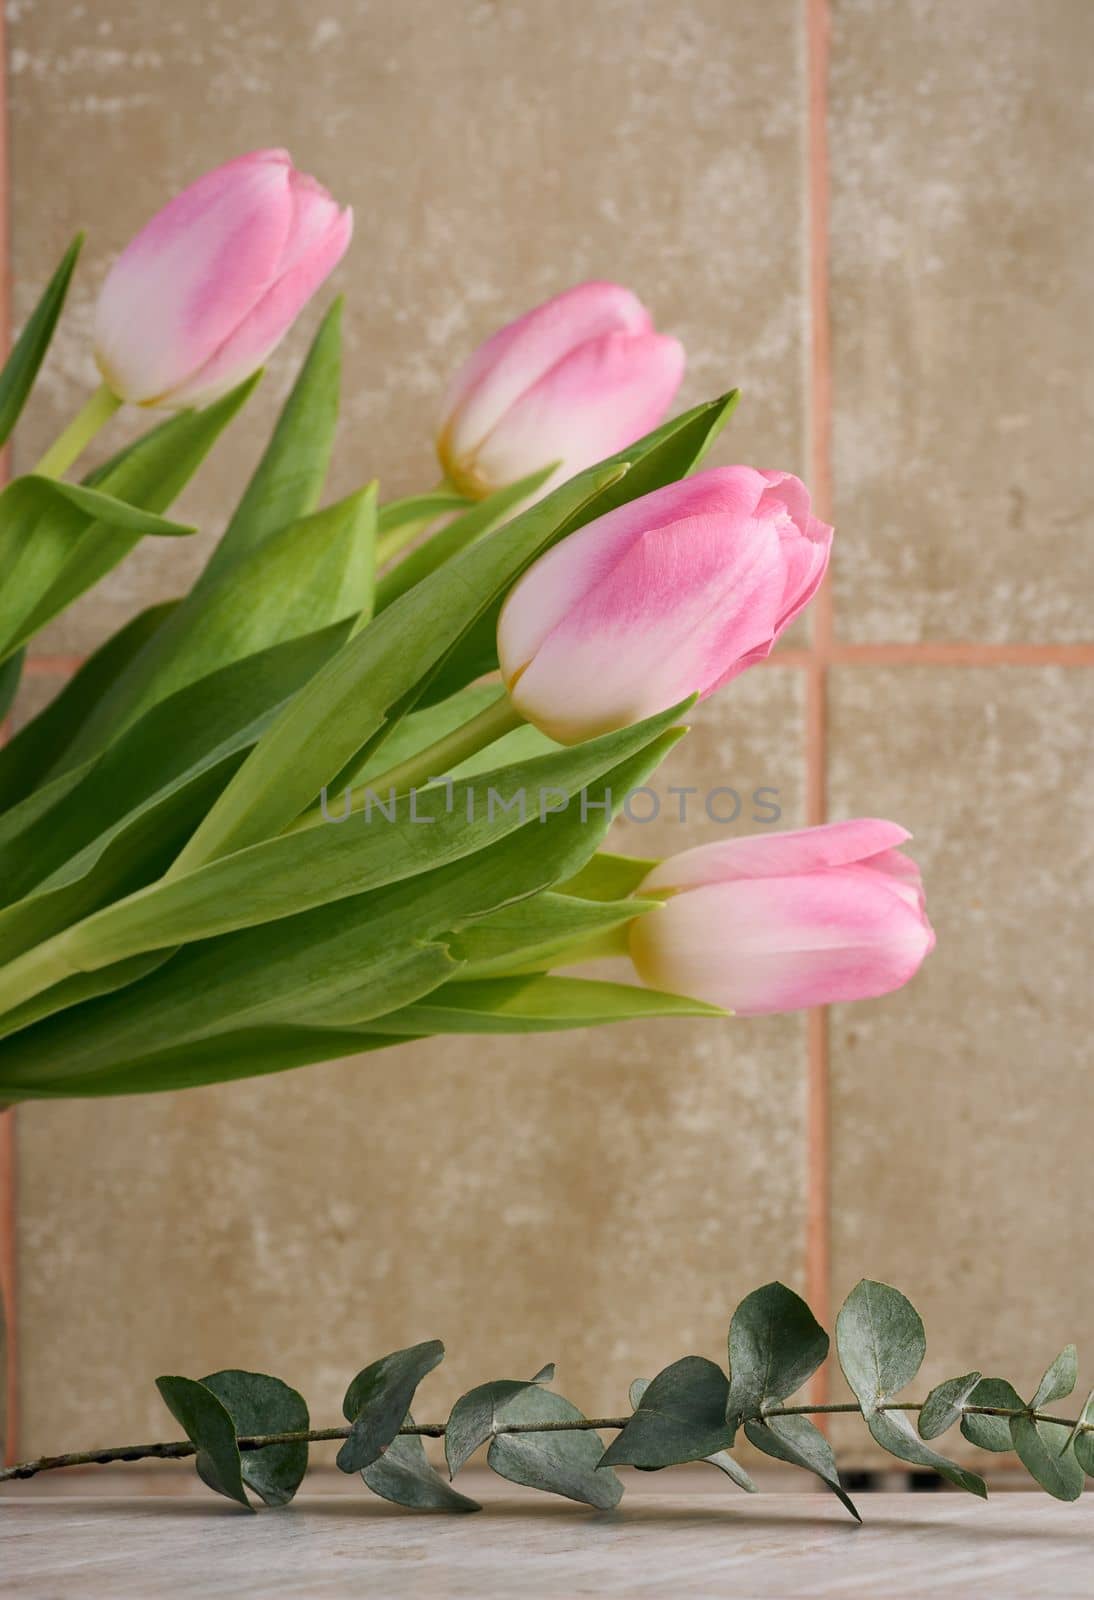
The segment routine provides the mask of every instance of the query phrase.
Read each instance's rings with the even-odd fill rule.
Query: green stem
[[[121,406],[122,400],[104,383],[95,391],[75,417],[44,454],[33,469],[36,475],[58,478],[73,464],[94,437]]]
[[[38,1472],[73,1466],[83,1466],[151,1458],[162,1459],[186,1458],[197,1453],[194,1445],[188,1440],[129,1445],[41,1458],[0,1469],[0,1482],[33,1477]],[[620,1417],[520,1422],[499,1425],[492,1431],[500,1435],[612,1429],[623,1430],[631,1420],[631,1415]],[[241,1437],[236,1441],[242,1453],[288,1443],[340,1441],[349,1437],[352,1430],[348,1425],[324,1429],[303,1430]],[[1038,1411],[1013,1408],[966,1405],[962,1413],[1005,1417],[1030,1416],[1033,1420],[1073,1427],[1077,1431],[1094,1432],[1094,1422],[1071,1421]],[[858,1413],[861,1408],[854,1402],[775,1407],[765,1413],[766,1418],[806,1415]],[[403,1424],[399,1434],[442,1439],[446,1432],[446,1423]],[[887,1402],[880,1409],[888,1411],[919,1411],[923,1404],[911,1402]]]
[[[350,812],[364,805],[366,793],[383,799],[391,792],[399,796],[424,786],[432,779],[441,779],[466,760],[524,723],[525,719],[514,707],[507,694],[503,694],[468,722],[408,759],[351,790]],[[324,821],[322,806],[307,812],[290,827],[289,833]],[[336,801],[333,809],[341,816],[343,807]]]

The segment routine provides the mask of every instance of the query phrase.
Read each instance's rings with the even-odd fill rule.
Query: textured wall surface
[[[590,1410],[615,1409],[629,1380],[689,1349],[720,1357],[727,1315],[741,1294],[774,1275],[803,1288],[819,1149],[806,1083],[831,1083],[831,1291],[835,1301],[863,1274],[894,1280],[920,1301],[942,1371],[994,1365],[1030,1382],[1060,1346],[1094,1321],[1094,1291],[1075,1268],[1092,1223],[1083,1152],[1094,1106],[1086,1075],[1090,1014],[1082,958],[1090,895],[1089,666],[1066,652],[1089,636],[1091,267],[1092,21],[1088,0],[833,0],[828,104],[831,291],[810,274],[810,204],[823,154],[810,130],[807,7],[802,0],[509,0],[184,1],[160,11],[134,0],[22,0],[8,8],[15,322],[73,230],[91,228],[75,298],[18,446],[25,467],[95,381],[87,344],[95,287],[113,254],[170,191],[231,153],[280,142],[357,209],[357,238],[335,286],[348,294],[346,400],[332,494],[380,473],[387,496],[430,484],[436,397],[454,363],[502,321],[582,277],[629,282],[691,353],[683,404],[739,382],[746,395],[718,456],[806,472],[824,454],[826,385],[810,367],[811,329],[830,318],[835,521],[834,645],[754,671],[708,706],[662,782],[777,788],[786,826],[817,814],[827,775],[831,816],[892,815],[913,828],[939,933],[939,949],[908,992],[832,1013],[828,1054],[808,1049],[804,1018],[607,1030],[537,1040],[456,1040],[184,1095],[26,1108],[18,1114],[19,1385],[25,1453],[157,1431],[156,1373],[241,1365],[275,1370],[307,1391],[316,1416],[334,1415],[347,1374],[392,1346],[440,1335],[451,1356],[430,1387],[437,1408],[473,1381],[557,1359],[564,1388]],[[17,715],[43,704],[71,663],[133,611],[188,584],[252,465],[316,315],[278,353],[258,396],[179,503],[203,534],[146,546],[45,634]],[[641,853],[676,849],[717,830],[663,820],[619,839]]]

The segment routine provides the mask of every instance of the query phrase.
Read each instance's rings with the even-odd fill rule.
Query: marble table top
[[[1094,1593],[1094,1496],[1071,1506],[1034,1493],[1003,1493],[984,1503],[956,1493],[863,1495],[864,1527],[855,1526],[832,1497],[818,1493],[735,1495],[716,1482],[683,1496],[632,1483],[621,1507],[609,1515],[498,1485],[482,1513],[465,1516],[420,1515],[369,1498],[303,1493],[291,1509],[248,1516],[223,1503],[190,1495],[131,1497],[4,1493],[0,1500],[0,1592],[9,1600],[144,1600],[160,1595],[197,1600],[268,1600],[272,1597],[473,1597],[477,1600],[573,1600],[577,1597],[753,1597],[918,1600],[929,1594],[958,1600],[1087,1597]]]

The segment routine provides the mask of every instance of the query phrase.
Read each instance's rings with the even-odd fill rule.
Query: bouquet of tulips
[[[428,494],[382,504],[375,483],[322,506],[338,411],[340,307],[326,313],[264,454],[205,569],[185,596],[142,612],[98,648],[52,703],[0,749],[0,1101],[168,1089],[274,1071],[436,1034],[563,1029],[652,1015],[755,1013],[884,993],[909,979],[933,942],[918,875],[897,825],[875,819],[717,842],[657,863],[602,851],[613,816],[682,736],[688,708],[764,656],[822,583],[832,538],[795,476],[744,466],[696,470],[737,399],[733,393],[664,422],[682,374],[684,353],[625,288],[590,282],[558,296],[492,336],[458,373],[443,404],[438,443],[444,481]],[[95,353],[104,384],[33,470],[0,496],[0,703],[10,703],[33,635],[147,538],[186,536],[167,510],[254,388],[261,364],[349,246],[352,217],[281,151],[257,151],[204,176],[164,208],[123,251],[100,290]],[[75,242],[47,287],[0,377],[0,435],[10,435],[47,349],[79,252]],[[123,403],[173,413],[93,471],[78,476],[83,450]],[[610,954],[631,960],[621,982],[581,973],[581,963]]]

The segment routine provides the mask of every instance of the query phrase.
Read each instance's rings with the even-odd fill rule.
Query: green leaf
[[[1083,1491],[1084,1473],[1072,1447],[1067,1447],[1068,1428],[1063,1424],[1037,1422],[1029,1415],[1010,1418],[1010,1430],[1013,1446],[1023,1464],[1038,1484],[1056,1499],[1070,1502],[1079,1498]]]
[[[658,864],[656,860],[635,858],[598,851],[574,878],[560,887],[566,894],[592,900],[615,900],[634,894],[651,870]]]
[[[337,1465],[343,1472],[350,1473],[368,1467],[384,1453],[398,1433],[416,1390],[422,1379],[444,1359],[444,1346],[440,1341],[431,1340],[397,1351],[369,1364],[351,1382],[343,1401],[343,1413],[352,1426],[350,1435],[338,1452]]]
[[[904,1413],[883,1408],[895,1393],[912,1381],[920,1369],[926,1349],[922,1321],[909,1300],[889,1285],[863,1279],[847,1298],[837,1318],[836,1343],[840,1362],[874,1440],[896,1457],[916,1465],[932,1468],[957,1486],[986,1499],[987,1491],[982,1479],[929,1449],[921,1440]]]
[[[394,521],[395,509],[415,507],[421,516],[435,516],[454,509],[461,513],[385,572],[377,585],[376,608],[377,614],[503,521],[510,511],[521,504],[545,482],[551,469],[530,475],[475,504],[459,499],[453,504],[444,505],[445,496],[427,496],[386,507],[380,513],[380,535],[400,525]],[[385,558],[381,541],[378,560]]]
[[[48,600],[59,577],[80,561],[81,546],[93,537],[97,529],[107,529],[133,543],[143,535],[185,536],[195,531],[96,490],[47,477],[28,475],[12,481],[0,495],[0,569],[5,577],[0,593],[0,658],[22,646],[57,610]]]
[[[274,1376],[228,1368],[203,1378],[200,1383],[217,1397],[231,1418],[237,1439],[286,1432],[307,1432],[310,1427],[309,1411],[301,1394]],[[308,1443],[304,1441],[267,1446],[260,1450],[239,1452],[242,1482],[270,1506],[282,1506],[292,1501],[308,1468]]]
[[[156,427],[88,478],[89,485],[117,502],[152,513],[162,513],[185,486],[227,424],[234,417],[258,381],[258,373],[205,410],[183,412]],[[113,568],[134,548],[142,534],[101,520],[87,525],[24,625],[29,632],[35,632]]]
[[[586,821],[575,809],[534,823],[470,856],[388,887],[185,948],[156,972],[120,994],[73,1008],[0,1043],[0,1084],[9,1098],[54,1091],[64,1083],[94,1092],[85,1075],[120,1073],[135,1060],[156,1064],[155,1051],[193,1046],[216,1034],[280,1023],[294,1027],[355,1028],[438,987],[459,969],[447,946],[469,920],[509,902],[532,895],[573,874],[595,849],[610,823],[610,815],[594,808]],[[669,731],[587,787],[591,807],[608,794],[617,797],[646,779],[674,741]],[[340,1052],[333,1034],[331,1050],[317,1060]],[[153,1075],[144,1088],[161,1086]]]
[[[445,1435],[445,1451],[450,1477],[454,1476],[481,1445],[494,1436],[500,1407],[527,1389],[539,1383],[552,1381],[555,1366],[548,1364],[532,1380],[496,1380],[477,1386],[457,1400],[447,1421]]]
[[[1055,1401],[1071,1394],[1076,1386],[1078,1374],[1077,1350],[1075,1344],[1069,1344],[1055,1359],[1045,1372],[1030,1403],[1030,1408],[1036,1411]]]
[[[569,1431],[532,1431],[498,1435],[492,1440],[486,1462],[493,1471],[511,1482],[557,1494],[602,1509],[612,1509],[621,1499],[624,1487],[610,1467],[600,1467],[604,1443],[594,1429]],[[523,1389],[499,1407],[497,1415],[498,1425],[582,1421],[583,1414],[562,1396],[533,1384]]]
[[[723,1448],[703,1458],[705,1462],[715,1467],[746,1492],[757,1492],[756,1486],[747,1471]],[[650,1380],[638,1379],[631,1382],[629,1390],[629,1398],[633,1410],[637,1411],[644,1395],[650,1386]],[[652,1467],[640,1467],[639,1470],[660,1470]]]
[[[375,484],[322,511],[301,518],[273,534],[249,555],[237,558],[216,583],[197,587],[184,599],[100,702],[72,747],[74,759],[94,753],[150,707],[210,674],[276,644],[316,632],[342,619],[354,619],[371,605],[375,519]]]
[[[980,1448],[997,1453],[1008,1453],[1014,1448],[1010,1431],[1009,1418],[975,1414],[966,1411],[961,1420],[961,1431],[965,1438]],[[1024,1409],[1024,1402],[1007,1379],[981,1378],[967,1397],[966,1405],[999,1407],[1017,1410]]]
[[[413,1434],[397,1434],[383,1455],[360,1472],[363,1480],[372,1491],[388,1501],[419,1510],[437,1510],[468,1513],[483,1509],[478,1503],[457,1491],[437,1473],[428,1460],[421,1437]],[[405,1419],[405,1425],[413,1426],[413,1416],[408,1412]]]
[[[337,298],[325,314],[262,457],[227,528],[196,585],[199,590],[220,579],[232,565],[255,552],[274,534],[317,508],[329,465],[337,426],[341,370],[341,326],[342,298]]]
[[[1094,1420],[1094,1388],[1088,1395],[1078,1418],[1068,1434],[1064,1448],[1074,1447],[1076,1457],[1089,1477],[1094,1475],[1094,1438],[1088,1425]]]
[[[88,658],[43,711],[25,725],[0,751],[0,809],[8,809],[24,798],[53,770],[59,770],[74,737],[92,710],[127,664],[171,613],[175,602],[169,602],[147,609],[127,623]]]
[[[509,975],[525,970],[541,970],[558,963],[555,958],[576,944],[625,926],[657,903],[650,901],[629,900],[596,902],[548,892],[504,908],[471,924],[458,941],[458,954],[465,964],[459,981]]]
[[[165,1403],[197,1451],[196,1465],[199,1475],[209,1488],[235,1501],[249,1511],[253,1510],[243,1487],[241,1456],[238,1448],[236,1431],[230,1412],[218,1397],[202,1383],[182,1376],[160,1376],[155,1383]]]
[[[943,1382],[932,1389],[920,1410],[918,1418],[918,1432],[923,1439],[931,1439],[939,1436],[961,1419],[965,1402],[969,1399],[980,1380],[981,1375],[978,1371]]]
[[[282,918],[422,874],[501,842],[523,825],[548,831],[536,818],[534,797],[531,823],[516,807],[494,814],[483,804],[469,822],[462,797],[452,805],[443,785],[395,801],[393,813],[356,814],[345,827],[323,822],[243,850],[182,876],[170,877],[109,906],[95,916],[60,933],[52,946],[35,954],[37,976],[55,982],[77,970],[93,970],[152,948],[179,944]],[[478,787],[509,797],[521,793],[577,796],[618,762],[643,749],[676,718],[678,707],[635,726],[499,772]],[[17,976],[9,972],[0,984],[0,994],[10,993]]]
[[[49,346],[66,297],[75,266],[84,242],[84,233],[78,233],[69,246],[26,323],[0,374],[0,445],[6,442],[17,423]]]
[[[644,1391],[632,1418],[604,1453],[603,1465],[634,1465],[648,1470],[703,1459],[733,1443],[733,1430],[726,1422],[726,1405],[729,1388],[727,1377],[716,1364],[700,1356],[687,1356],[675,1362],[658,1374]]]
[[[395,1034],[451,1033],[502,1034],[566,1030],[628,1020],[661,1017],[718,1017],[727,1015],[707,1003],[626,984],[539,974],[468,981],[462,971],[451,981],[431,992],[427,997],[373,1019],[372,1029]],[[452,943],[454,955],[463,948],[462,938]]]
[[[462,511],[474,503],[456,490],[439,489],[424,494],[407,497],[387,503],[380,507],[378,515],[378,532],[382,535],[391,533],[412,524],[429,522],[443,515]]]
[[[745,1419],[761,1416],[765,1409],[783,1402],[803,1385],[827,1357],[830,1341],[804,1300],[777,1280],[751,1293],[740,1304],[732,1317],[728,1339],[729,1360],[731,1377],[726,1413],[732,1433]]]
[[[855,1519],[861,1523],[862,1519],[853,1502],[842,1486],[831,1446],[819,1429],[805,1416],[792,1415],[784,1417],[747,1420],[744,1425],[745,1436],[758,1449],[769,1456],[812,1472],[832,1491]]]
[[[21,649],[0,663],[0,723],[6,717],[16,697],[20,683],[25,660],[25,650]]]

